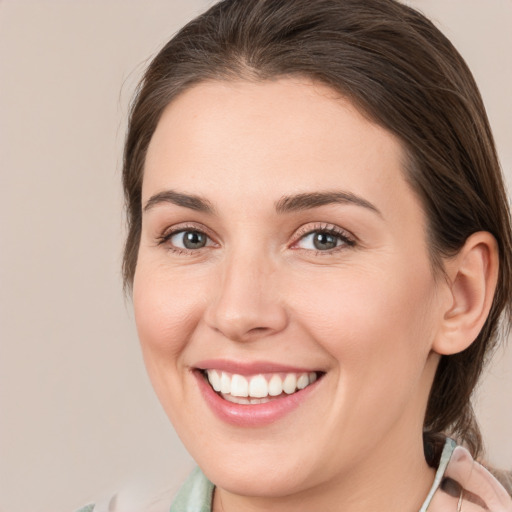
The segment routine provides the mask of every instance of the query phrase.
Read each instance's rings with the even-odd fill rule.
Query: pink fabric
[[[512,499],[507,492],[489,471],[473,459],[469,452],[465,448],[457,446],[452,453],[444,474],[443,482],[434,495],[428,508],[428,512],[512,512]]]

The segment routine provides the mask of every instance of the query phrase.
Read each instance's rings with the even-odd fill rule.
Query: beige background
[[[180,25],[212,2],[204,0],[39,0],[0,0],[0,512],[65,512],[122,488],[139,495],[167,487],[176,488],[193,464],[173,432],[152,393],[142,365],[129,301],[125,302],[121,293],[120,268],[123,227],[120,185],[120,158],[128,101],[145,63]],[[467,59],[481,87],[495,133],[504,169],[512,183],[512,0],[417,0],[409,2],[434,18]],[[512,467],[512,349],[497,359],[480,391],[478,407],[488,442],[489,456],[494,463]]]

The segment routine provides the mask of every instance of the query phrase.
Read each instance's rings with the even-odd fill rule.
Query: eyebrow
[[[148,200],[143,209],[144,213],[149,210],[162,203],[169,203],[204,213],[213,214],[215,210],[212,204],[206,199],[199,196],[182,193],[172,190],[165,190],[154,195]]]
[[[382,216],[378,208],[370,202],[363,198],[352,193],[343,191],[328,191],[324,192],[303,193],[290,196],[284,196],[275,203],[275,208],[278,213],[284,213],[301,211],[331,204],[351,204],[368,209]]]
[[[325,192],[319,192],[303,193],[281,197],[274,205],[277,213],[282,214],[307,210],[330,204],[351,204],[371,210],[381,216],[382,214],[375,205],[363,198],[352,193],[343,191],[327,191]],[[178,206],[209,214],[215,213],[215,209],[210,201],[198,195],[188,194],[171,190],[165,190],[154,195],[148,200],[143,209],[144,213],[149,210],[160,204],[170,203]]]

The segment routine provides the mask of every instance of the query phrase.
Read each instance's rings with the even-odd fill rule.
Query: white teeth
[[[270,397],[271,396],[276,396],[280,395],[283,391],[282,384],[282,379],[277,375],[273,375],[270,380],[269,383],[268,388]]]
[[[258,375],[251,378],[249,386],[249,396],[257,398],[261,398],[266,397],[269,393],[269,387],[267,381],[263,375]]]
[[[214,390],[218,392],[221,391],[221,378],[216,370],[208,370],[208,378]]]
[[[229,375],[223,372],[222,371],[221,378],[221,390],[219,390],[223,393],[231,393],[231,379]]]
[[[284,393],[289,395],[305,388],[316,381],[318,377],[316,372],[302,373],[298,375],[294,373],[276,373],[266,376],[261,374],[250,377],[246,377],[238,374],[232,374],[218,370],[212,369],[208,369],[206,373],[209,381],[212,387],[216,392],[220,392],[225,399],[236,403],[251,404],[264,403],[270,400],[270,397],[276,397]]]
[[[295,392],[297,385],[297,379],[295,374],[287,374],[283,382],[283,391],[288,394],[291,394]]]
[[[309,378],[307,374],[301,374],[297,380],[297,388],[300,390],[305,388],[309,383]]]
[[[249,384],[246,378],[237,374],[233,374],[231,381],[231,389],[230,394],[234,396],[245,397],[249,396]]]

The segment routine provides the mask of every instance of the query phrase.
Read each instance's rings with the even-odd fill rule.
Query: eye
[[[322,250],[328,250],[333,249],[338,246],[341,242],[340,238],[330,233],[317,231],[303,237],[300,242],[303,248],[307,249]]]
[[[168,239],[175,247],[187,249],[191,250],[195,249],[199,249],[206,246],[208,241],[207,235],[201,232],[197,231],[192,231],[189,230],[185,231],[181,231],[174,234]]]
[[[349,234],[337,227],[331,225],[305,230],[301,230],[304,232],[298,234],[299,238],[297,242],[294,243],[294,248],[309,250],[320,252],[326,252],[333,251],[346,246],[355,246],[355,241]]]
[[[176,227],[176,228],[166,233],[158,238],[158,245],[166,245],[171,251],[178,252],[196,251],[203,248],[215,245],[212,239],[204,232],[194,227]]]

